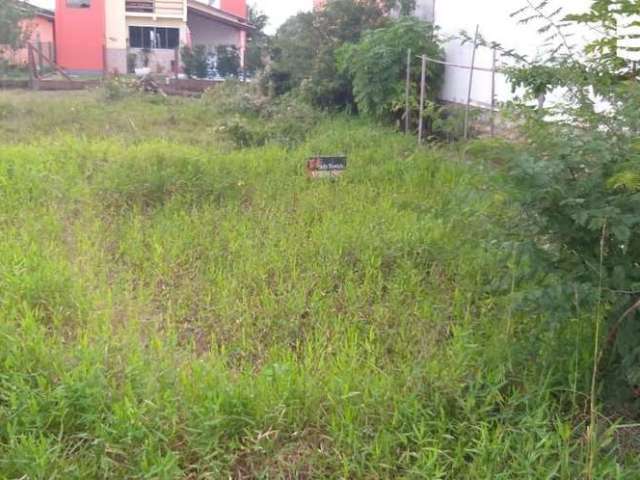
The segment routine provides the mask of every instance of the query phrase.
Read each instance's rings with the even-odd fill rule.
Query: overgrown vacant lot
[[[581,478],[586,467],[584,414],[589,375],[591,324],[586,317],[550,331],[542,320],[518,308],[517,272],[511,258],[511,242],[520,238],[516,225],[518,213],[500,179],[494,159],[415,147],[414,140],[361,120],[325,117],[301,144],[286,148],[272,141],[259,148],[236,149],[220,127],[227,120],[203,101],[136,97],[107,103],[96,93],[53,95],[11,92],[0,94],[0,411],[0,478],[505,478]],[[596,469],[597,478],[638,478],[632,451],[603,433]],[[304,174],[304,159],[315,153],[347,153],[350,170],[338,181],[308,181]]]

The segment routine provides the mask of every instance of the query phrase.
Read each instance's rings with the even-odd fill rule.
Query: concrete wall
[[[67,0],[56,0],[55,27],[57,61],[60,66],[71,71],[94,72],[99,72],[103,70],[105,37],[105,0],[90,0],[89,8],[75,8],[67,6]]]
[[[534,59],[543,52],[544,36],[536,31],[542,24],[519,25],[517,19],[511,18],[511,13],[526,4],[520,0],[493,0],[489,1],[469,0],[436,0],[435,9],[435,23],[441,28],[443,36],[457,35],[463,30],[473,36],[476,25],[480,25],[480,34],[489,42],[495,41],[507,48],[513,49]],[[466,102],[469,78],[469,71],[453,67],[446,67],[445,84],[442,94],[443,100],[462,103]],[[472,93],[473,104],[480,106],[486,106],[491,104],[491,73],[475,71]],[[470,44],[462,45],[460,40],[452,39],[446,45],[446,55],[449,62],[470,66],[473,48]],[[566,13],[586,11],[590,0],[552,0],[551,6],[563,7]],[[515,98],[511,88],[503,75],[497,75],[497,83],[496,94],[498,101],[504,102]],[[485,48],[478,48],[476,66],[486,68],[492,68],[492,52]],[[592,37],[592,32],[586,28],[576,27],[572,39],[579,47],[585,45]],[[511,59],[499,57],[499,64],[511,63]]]
[[[126,23],[125,1],[121,0],[106,0],[105,25],[105,41],[107,49],[106,59],[107,63],[107,69],[112,73],[127,73],[127,49],[128,31]]]
[[[175,50],[164,50],[158,49],[156,50],[152,50],[148,57],[149,61],[148,65],[152,73],[167,74],[172,73],[172,63],[175,59]],[[143,53],[142,49],[129,48],[128,53],[138,55],[136,67],[143,67]],[[126,63],[126,56],[125,61]]]
[[[219,0],[220,4],[220,9],[224,10],[224,11],[245,19],[247,18],[247,4],[246,0]]]

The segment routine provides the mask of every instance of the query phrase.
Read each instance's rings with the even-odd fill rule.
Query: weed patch
[[[237,114],[256,122],[268,118],[264,146],[239,149],[216,133],[221,121],[208,104],[188,98],[156,104],[139,95],[108,103],[90,91],[75,98],[38,95],[10,99],[21,110],[17,118],[0,120],[0,138],[19,132],[0,147],[0,468],[0,478],[130,478],[320,477],[325,478],[580,478],[585,468],[583,401],[589,382],[582,374],[593,359],[584,340],[593,334],[582,316],[551,330],[547,316],[521,309],[523,295],[547,285],[513,258],[513,244],[529,239],[517,226],[522,213],[488,157],[496,145],[471,145],[467,151],[416,149],[414,140],[357,118],[316,116],[303,128],[286,122],[308,118],[301,107],[284,103]],[[620,456],[613,436],[602,435],[601,478],[635,478],[639,462],[632,455]],[[336,181],[312,181],[303,172],[307,157],[319,153],[348,155],[349,167]],[[40,101],[42,119],[29,111]]]

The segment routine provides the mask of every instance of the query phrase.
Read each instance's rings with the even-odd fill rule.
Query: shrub
[[[268,137],[267,131],[261,122],[253,121],[237,115],[229,119],[224,121],[217,131],[231,140],[236,147],[241,148],[260,146],[264,145],[267,141]]]
[[[216,48],[216,68],[218,75],[225,78],[230,77],[236,77],[239,75],[240,67],[240,56],[237,47],[230,45],[221,45]]]
[[[278,143],[288,146],[292,146],[304,140],[311,130],[318,124],[321,114],[308,103],[296,95],[292,93],[279,98],[276,102],[266,108],[262,114],[262,118],[264,118],[269,126],[269,131],[268,135],[269,139]]]
[[[353,82],[353,90],[357,106],[364,113],[383,118],[394,117],[394,105],[402,102],[405,96],[407,53],[408,48],[415,53],[412,59],[412,96],[418,97],[420,92],[421,62],[416,55],[421,54],[434,58],[439,58],[444,55],[432,25],[419,20],[406,18],[393,23],[387,27],[366,32],[358,43],[345,45],[338,50],[338,64],[340,72],[346,74]],[[436,98],[443,80],[444,68],[440,65],[429,61],[427,73],[429,98]]]
[[[197,45],[192,48],[186,45],[181,48],[181,55],[184,73],[189,77],[203,78],[207,78],[209,73],[208,58],[206,47],[203,45]]]
[[[228,80],[207,90],[202,97],[202,102],[209,108],[221,115],[237,114],[248,115],[256,115],[260,114],[271,100],[261,94],[258,88],[254,84]]]
[[[219,92],[207,94],[207,101],[215,106],[216,99],[225,98],[224,93],[227,89],[232,90],[226,100],[221,100],[222,109],[227,116],[234,114],[231,118],[224,121],[217,131],[227,136],[238,147],[260,146],[272,141],[290,148],[306,138],[307,134],[316,126],[321,114],[298,96],[293,94],[289,94],[269,102],[255,90],[237,85],[229,84]],[[242,93],[233,95],[233,88]]]
[[[103,96],[106,101],[118,101],[134,93],[138,90],[138,84],[136,80],[122,76],[116,76],[111,78],[103,83]]]

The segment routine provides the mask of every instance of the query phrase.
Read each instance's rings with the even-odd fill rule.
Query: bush
[[[134,93],[138,90],[138,85],[137,80],[122,76],[116,76],[111,78],[103,83],[103,96],[106,101],[118,101]]]
[[[229,137],[237,147],[261,146],[269,142],[273,142],[290,147],[294,146],[305,139],[321,118],[321,114],[298,96],[291,93],[269,103],[260,101],[261,97],[248,102],[255,108],[251,111],[242,106],[231,119],[225,120],[218,131]],[[227,115],[233,112],[228,103],[225,107]]]
[[[269,139],[278,143],[291,147],[304,140],[309,133],[318,123],[322,115],[308,103],[294,93],[291,93],[280,98],[275,102],[264,110],[262,117],[266,120],[269,127]]]
[[[192,48],[186,45],[181,48],[181,55],[184,73],[190,78],[194,77],[203,79],[209,76],[208,56],[206,48],[204,45],[197,45]]]
[[[417,54],[412,57],[412,97],[417,98],[420,94],[421,63],[417,53],[439,58],[444,55],[432,25],[414,18],[407,18],[393,23],[387,27],[366,32],[358,44],[347,44],[338,50],[338,64],[340,72],[347,75],[353,82],[353,90],[357,106],[364,113],[381,118],[390,118],[399,116],[395,111],[395,105],[404,103],[406,83],[407,49]],[[443,79],[444,67],[429,61],[427,73],[429,98],[437,98]]]
[[[229,139],[236,147],[241,148],[261,146],[265,144],[268,139],[268,135],[267,131],[262,123],[257,121],[253,121],[236,115],[230,119],[224,121],[217,131],[221,134]]]
[[[256,115],[260,114],[271,100],[267,97],[263,96],[255,84],[241,82],[229,80],[207,90],[202,97],[202,102],[209,108],[221,115],[237,114],[248,115]]]
[[[527,227],[537,247],[535,266],[529,266],[530,275],[547,275],[547,287],[530,297],[558,324],[575,317],[582,310],[594,309],[597,323],[604,319],[609,325],[609,341],[605,344],[606,354],[611,362],[608,371],[613,383],[607,389],[607,398],[633,400],[640,384],[639,353],[637,346],[640,336],[635,319],[638,302],[636,291],[640,291],[640,270],[637,265],[640,254],[640,195],[637,181],[640,170],[640,146],[636,134],[640,126],[640,89],[634,81],[615,86],[609,94],[612,111],[599,114],[589,107],[590,100],[578,108],[564,110],[563,121],[549,122],[546,110],[533,111],[525,107],[521,112],[526,120],[524,130],[528,141],[510,153],[509,178],[514,182],[526,215]]]
[[[238,77],[240,70],[240,56],[237,48],[232,45],[224,45],[216,47],[216,68],[218,75],[224,78],[231,77]]]

